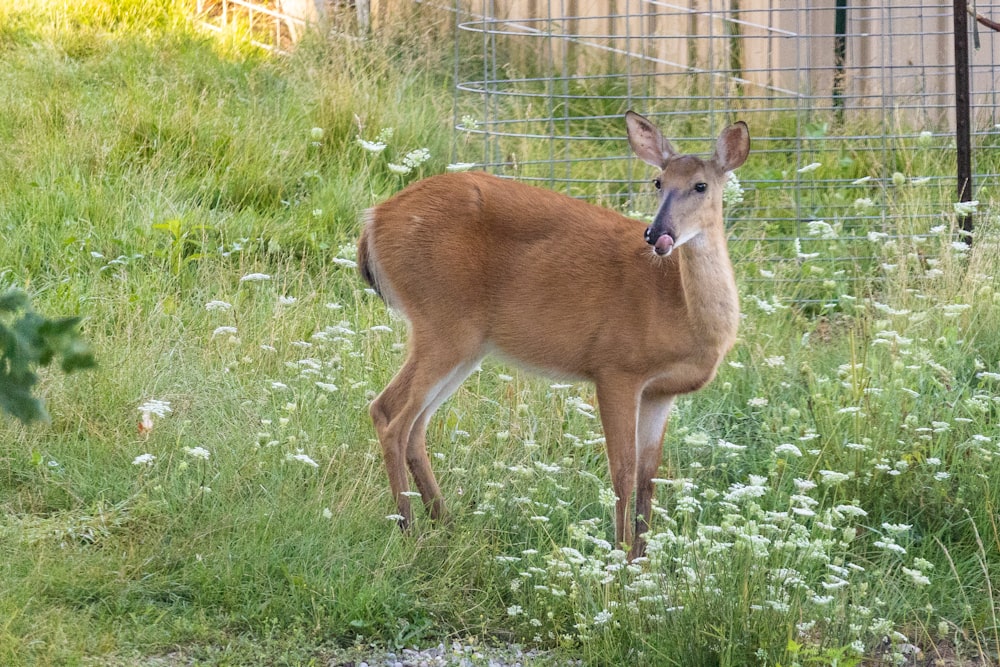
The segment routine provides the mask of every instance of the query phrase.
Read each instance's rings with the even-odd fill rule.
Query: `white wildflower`
[[[953,208],[956,215],[963,216],[967,216],[976,213],[979,202],[977,199],[972,201],[964,202],[957,202],[953,204]]]
[[[837,238],[837,233],[834,227],[828,223],[822,220],[815,220],[807,223],[807,233],[811,236],[820,238],[826,240],[832,240]]]
[[[802,453],[800,449],[793,444],[787,443],[783,443],[775,448],[774,452],[778,455],[790,455],[796,457],[801,457]]]
[[[214,330],[212,334],[212,339],[220,335],[226,335],[226,334],[234,336],[237,334],[237,328],[233,326],[219,326]]]
[[[813,480],[797,478],[793,480],[794,484],[799,493],[806,493],[811,490],[815,489],[818,485]]]
[[[725,206],[731,206],[741,203],[744,199],[744,191],[737,176],[734,172],[729,172],[723,188],[722,198]]]
[[[854,517],[863,517],[867,516],[867,512],[861,508],[854,505],[842,504],[844,505],[838,505],[834,508],[834,512],[845,516]]]
[[[151,466],[155,460],[157,456],[147,453],[136,456],[132,463],[134,465],[144,465]]]
[[[211,300],[205,304],[205,309],[209,311],[227,311],[232,308],[232,304],[225,301],[219,300]]]
[[[376,154],[381,153],[386,147],[386,143],[379,141],[367,141],[359,137],[358,136],[357,142],[363,149],[371,153]]]
[[[720,438],[717,442],[717,446],[718,448],[736,452],[744,451],[748,447],[744,446],[738,445]]]
[[[798,173],[802,174],[807,173],[814,171],[818,169],[823,165],[819,162],[813,162],[802,167],[797,170],[797,174]]]
[[[850,475],[844,473],[828,470],[820,470],[821,480],[822,483],[832,485],[846,481],[850,479]]]
[[[412,170],[410,166],[393,163],[387,163],[387,167],[391,172],[396,174],[403,175],[409,174]]]
[[[277,302],[279,306],[284,306],[291,305],[297,302],[297,298],[293,296],[288,296],[282,295],[278,297]]]
[[[913,569],[905,567],[902,567],[903,573],[909,576],[917,586],[925,586],[931,583],[929,578],[918,569]]]
[[[431,158],[429,149],[425,148],[420,148],[408,152],[403,158],[403,164],[411,168],[417,168]]]
[[[882,523],[882,528],[888,532],[898,534],[906,533],[908,531],[913,527],[909,524],[893,524],[886,522]]]
[[[262,282],[271,280],[271,276],[267,274],[261,273],[251,273],[245,275],[240,278],[240,283],[249,282]]]
[[[804,253],[802,250],[801,239],[795,237],[793,244],[796,254],[797,258],[803,260],[813,259],[819,257],[820,253],[817,252],[813,253]]]
[[[210,456],[210,452],[202,447],[198,446],[199,447],[183,447],[184,451],[190,456],[197,459],[208,460]]]
[[[600,612],[594,617],[594,625],[602,625],[606,624],[612,620],[613,616],[612,612],[605,609]]]
[[[315,468],[319,468],[319,464],[307,455],[300,451],[294,455],[290,453],[286,455],[286,460],[293,460],[301,462]]]
[[[172,410],[169,401],[165,401],[156,399],[150,399],[138,407],[138,410],[142,413],[148,413],[161,418],[172,412]]]

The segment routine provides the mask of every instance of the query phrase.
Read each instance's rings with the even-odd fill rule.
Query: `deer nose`
[[[674,239],[669,233],[665,233],[654,234],[651,227],[645,231],[645,239],[648,244],[652,246],[656,254],[662,256],[668,255],[671,251],[674,244]]]

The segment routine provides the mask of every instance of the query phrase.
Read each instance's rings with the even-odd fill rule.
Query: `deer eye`
[[[656,190],[660,190],[662,186],[662,183],[660,178],[654,178],[652,182]]]
[[[694,185],[694,190],[699,193],[704,193],[707,189],[708,185],[706,184],[708,183],[700,182]]]

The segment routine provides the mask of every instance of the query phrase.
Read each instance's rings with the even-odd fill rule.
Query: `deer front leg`
[[[616,495],[615,522],[616,548],[625,545],[631,547],[633,542],[633,533],[629,512],[636,481],[636,439],[639,399],[639,389],[634,382],[626,380],[598,381],[597,386],[598,405],[605,436],[612,486]]]
[[[637,476],[635,541],[629,554],[630,560],[642,556],[646,545],[643,535],[648,529],[651,517],[652,501],[655,489],[652,480],[656,475],[661,461],[663,440],[668,420],[675,397],[671,395],[654,394],[648,395],[644,394],[640,403],[637,436]]]

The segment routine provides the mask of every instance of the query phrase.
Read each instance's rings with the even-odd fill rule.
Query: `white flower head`
[[[225,301],[219,300],[211,300],[205,304],[206,310],[211,311],[227,311],[232,308],[232,304]]]
[[[237,328],[233,326],[219,326],[214,330],[212,334],[212,339],[220,335],[237,335]]]
[[[271,276],[267,274],[261,273],[251,273],[245,275],[240,278],[240,283],[249,282],[262,282],[271,280]]]
[[[604,625],[611,621],[613,617],[613,613],[605,609],[600,612],[594,617],[594,625]]]
[[[136,456],[132,463],[134,465],[144,465],[151,466],[155,460],[157,456],[147,453]]]
[[[198,446],[193,448],[189,447],[184,447],[184,451],[190,456],[197,459],[208,460],[210,456],[210,452],[202,447]]]
[[[961,202],[957,202],[953,204],[953,208],[956,215],[963,216],[967,216],[976,213],[979,203],[978,199],[973,201]]]
[[[728,172],[726,182],[723,188],[722,198],[724,206],[731,206],[743,202],[744,198],[744,191],[738,178],[734,172]]]
[[[837,231],[832,225],[822,220],[814,220],[808,222],[806,226],[808,234],[813,237],[817,237],[826,240],[832,240],[837,238]]]
[[[357,143],[366,151],[375,154],[380,153],[385,150],[386,146],[385,142],[375,141],[367,141],[359,137],[357,137]]]
[[[916,586],[925,586],[931,583],[929,578],[918,569],[913,569],[905,567],[901,567],[904,574],[908,575]]]
[[[849,480],[850,476],[847,474],[835,471],[827,470],[820,470],[821,482],[830,485],[834,485]]]
[[[301,462],[311,467],[318,468],[320,465],[307,455],[300,451],[294,455],[289,453],[286,457],[286,460],[292,461],[292,460]]]
[[[425,148],[420,148],[411,151],[404,156],[402,160],[403,164],[411,168],[417,168],[430,159],[431,155],[429,149]]]
[[[140,413],[154,415],[161,418],[172,412],[170,402],[156,399],[150,399],[138,407]]]

